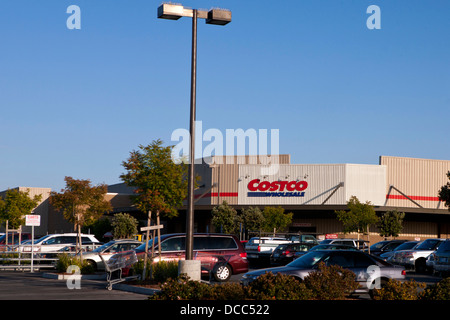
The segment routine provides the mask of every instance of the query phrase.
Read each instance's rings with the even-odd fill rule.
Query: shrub
[[[355,280],[356,276],[353,272],[336,265],[326,266],[323,262],[318,264],[318,269],[305,277],[304,282],[305,286],[311,293],[311,298],[317,300],[340,300],[344,299],[358,288],[358,284]]]
[[[176,278],[178,275],[178,261],[160,261],[158,262],[153,264],[152,267],[152,272],[153,280],[156,282],[164,282],[168,280],[170,278]]]
[[[170,279],[161,285],[161,290],[148,298],[154,300],[206,300],[213,299],[214,294],[212,287],[208,284],[199,281],[195,281],[191,280],[187,277],[182,276],[176,279]]]
[[[448,277],[433,285],[425,289],[421,297],[422,300],[450,300],[450,277]]]
[[[310,296],[310,292],[303,283],[292,276],[281,274],[275,274],[269,272],[263,275],[262,275],[250,283],[248,287],[245,288],[245,293],[248,299],[265,300],[307,300]]]
[[[79,257],[77,257],[71,256],[65,253],[63,254],[59,254],[58,256],[58,260],[56,264],[56,267],[57,271],[62,272],[66,272],[67,268],[72,265],[78,266],[80,268],[81,274],[90,274],[94,273],[94,267],[86,260],[80,261]]]
[[[245,300],[246,298],[246,293],[243,286],[241,284],[237,283],[224,283],[222,284],[215,284],[213,287],[213,298],[216,300]]]
[[[425,288],[425,284],[417,282],[413,280],[402,282],[398,280],[389,279],[381,289],[374,289],[373,294],[373,300],[415,300],[419,299],[420,295],[420,289]]]

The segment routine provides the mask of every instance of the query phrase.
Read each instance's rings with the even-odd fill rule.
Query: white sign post
[[[31,247],[31,273],[35,272],[34,271],[33,263],[34,251],[34,227],[36,226],[40,226],[40,220],[41,216],[39,215],[26,215],[26,217],[25,215],[26,221],[25,225],[27,226],[31,226],[32,228]]]

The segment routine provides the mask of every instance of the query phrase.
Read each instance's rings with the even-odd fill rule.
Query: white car
[[[390,261],[391,263],[403,266],[410,269],[415,269],[416,272],[421,273],[425,272],[427,269],[427,258],[438,249],[439,246],[445,239],[434,238],[425,240],[414,248],[415,249],[397,251],[394,255]]]
[[[118,240],[113,240],[97,248],[92,251],[82,253],[83,260],[85,260],[93,266],[95,270],[104,270],[105,266],[100,256],[101,255],[104,261],[108,261],[112,256],[120,252],[128,251],[133,250],[142,244],[141,241],[125,239]]]
[[[51,234],[44,236],[39,239],[34,241],[33,246],[33,252],[45,253],[50,252],[56,252],[65,247],[71,244],[76,244],[77,240],[77,233],[66,233],[64,234]],[[94,244],[99,242],[94,235],[88,234],[81,234],[82,243],[87,244],[91,243]],[[22,252],[31,252],[32,248],[31,244],[22,246]]]

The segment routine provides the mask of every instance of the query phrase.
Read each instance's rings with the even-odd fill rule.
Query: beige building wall
[[[439,201],[438,196],[439,189],[448,182],[447,173],[450,169],[450,161],[446,160],[435,160],[384,156],[380,156],[380,165],[386,165],[387,169],[387,174],[386,199],[385,206],[394,207],[416,207],[422,206],[423,208],[436,209],[446,209],[443,203]]]

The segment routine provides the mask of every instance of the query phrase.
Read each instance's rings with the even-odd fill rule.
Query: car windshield
[[[49,237],[50,237],[50,235],[46,235],[34,241],[34,244],[36,244],[42,241],[43,241]]]
[[[388,242],[386,241],[383,241],[376,243],[371,246],[370,245],[370,250],[374,250],[383,248],[383,246]]]
[[[427,240],[426,240],[415,249],[420,250],[434,250],[438,246],[441,241],[442,240],[434,239],[429,239]]]
[[[398,251],[411,249],[415,247],[416,245],[417,247],[418,242],[407,242],[400,245],[401,246],[396,247],[394,251]]]
[[[286,266],[300,268],[310,268],[317,264],[320,261],[326,256],[329,254],[327,251],[311,251],[313,252],[309,252],[293,261]]]
[[[112,240],[114,241],[111,241],[102,245],[102,246],[95,248],[97,249],[92,250],[92,252],[101,252],[106,249],[114,243],[116,241]]]
[[[151,250],[153,243],[153,239],[154,241],[155,248],[157,247],[158,243],[158,237],[156,237],[151,239],[148,242],[148,248]],[[135,251],[140,252],[145,252],[145,240],[143,243],[134,249]],[[162,235],[161,237],[161,241],[163,241],[169,236],[167,235]]]
[[[438,250],[438,252],[450,252],[450,241],[448,240],[446,241],[441,245],[440,246]]]

